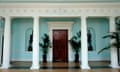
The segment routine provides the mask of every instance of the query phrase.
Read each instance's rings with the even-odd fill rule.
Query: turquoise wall
[[[16,18],[12,19],[12,47],[10,48],[12,48],[11,52],[12,56],[11,59],[20,60],[25,59],[25,60],[29,59],[27,60],[31,59],[32,55],[31,57],[32,53],[31,52],[27,52],[26,50],[25,39],[26,35],[25,37],[26,33],[26,31],[28,28],[32,28],[32,24],[33,24],[32,18]]]
[[[95,39],[95,46],[94,44],[95,50],[93,51],[89,51],[89,54],[88,55],[90,60],[96,59],[97,60],[101,59],[106,60],[110,58],[109,50],[105,51],[100,54],[98,54],[98,51],[103,48],[109,45],[109,41],[110,40],[101,38],[109,33],[109,20],[106,18],[89,18],[88,17],[87,22],[88,27],[90,27],[94,29],[95,30],[95,34],[94,38],[92,38],[94,42]]]
[[[27,49],[26,43],[26,39],[29,39],[29,36],[25,36],[28,34],[26,34],[28,29],[32,29],[33,25],[33,19],[31,18],[16,18],[12,19],[12,42],[11,42],[12,44],[11,49],[12,47],[11,54],[11,60],[31,60],[32,58],[32,52],[28,52]],[[87,22],[88,27],[94,29],[95,33],[93,37],[92,36],[93,42],[94,49],[93,51],[89,51],[89,59],[92,60],[109,60],[110,57],[109,50],[102,53],[98,55],[97,52],[102,48],[108,45],[109,41],[108,39],[102,39],[102,36],[106,35],[109,31],[109,23],[108,19],[104,18],[89,18],[88,17]],[[48,33],[48,27],[47,22],[54,21],[73,21],[74,23],[72,29],[72,34],[75,35],[80,29],[80,24],[81,22],[79,18],[42,18],[39,20],[40,28],[39,27],[40,35],[40,40],[41,42],[41,37],[42,37],[44,33]],[[40,47],[40,60],[42,60],[42,51]]]

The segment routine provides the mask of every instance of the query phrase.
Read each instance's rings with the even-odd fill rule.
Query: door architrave
[[[49,33],[51,44],[54,44],[53,43],[53,32],[51,32],[55,29],[66,30],[64,29],[68,30],[68,62],[71,61],[72,61],[73,57],[72,59],[70,55],[72,51],[70,44],[69,45],[69,41],[72,36],[72,31],[71,33],[73,22],[71,21],[67,21],[69,22],[48,22]],[[49,48],[48,56],[49,54],[48,58],[49,56],[48,60],[49,59],[48,61],[53,62],[53,47]],[[52,45],[52,46],[53,46],[54,45]]]

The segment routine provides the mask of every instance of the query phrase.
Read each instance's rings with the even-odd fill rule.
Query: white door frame
[[[73,58],[71,58],[71,54],[72,50],[70,46],[69,41],[71,37],[72,31],[71,33],[72,27],[73,22],[69,21],[67,22],[48,22],[49,33],[51,44],[53,44],[53,40],[52,42],[53,38],[53,30],[56,29],[64,30],[64,29],[68,30],[68,62],[73,61]],[[49,56],[48,60],[49,59],[48,61],[53,62],[53,48],[54,47],[50,48],[49,49],[48,56],[49,54],[48,58]]]

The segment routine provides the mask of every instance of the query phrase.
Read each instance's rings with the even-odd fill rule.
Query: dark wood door
[[[67,62],[68,60],[68,31],[66,30],[53,30],[53,61],[56,62]]]

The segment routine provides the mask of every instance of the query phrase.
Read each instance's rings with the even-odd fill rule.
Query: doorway
[[[64,30],[57,29],[53,30],[53,62],[68,62],[68,30]]]

